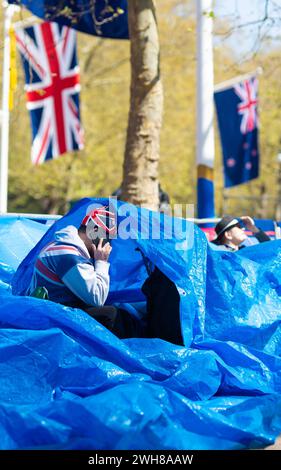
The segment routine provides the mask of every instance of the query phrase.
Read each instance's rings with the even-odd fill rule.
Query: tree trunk
[[[162,120],[163,98],[159,61],[159,44],[154,0],[128,0],[128,10],[131,52],[131,93],[129,119],[123,171],[122,199],[157,211],[159,206],[158,189],[158,170],[160,139],[160,132]]]

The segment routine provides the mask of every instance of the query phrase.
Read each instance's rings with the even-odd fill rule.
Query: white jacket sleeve
[[[79,263],[73,267],[63,276],[62,280],[69,289],[86,304],[90,306],[95,306],[99,307],[104,305],[109,291],[109,263],[98,259],[95,263],[95,267],[86,263]]]

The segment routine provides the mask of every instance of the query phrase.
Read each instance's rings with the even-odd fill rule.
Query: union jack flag
[[[241,125],[240,127],[242,134],[245,134],[252,131],[256,128],[258,124],[257,107],[258,101],[257,96],[258,82],[256,76],[251,79],[247,80],[234,86],[234,90],[241,100],[241,101],[238,105],[238,112],[242,117]]]
[[[251,180],[259,176],[258,110],[258,81],[255,75],[237,82],[234,85],[215,92],[215,101],[223,154],[224,171],[225,187],[231,187]]]
[[[68,27],[59,25],[55,23],[47,22],[23,29],[17,29],[16,36],[18,48],[21,54],[25,72],[27,104],[31,117],[33,139],[31,157],[33,164],[40,164],[47,160],[55,158],[66,152],[83,148],[83,130],[80,123],[79,100],[80,82],[79,75],[79,68],[77,64],[76,47],[76,32]]]

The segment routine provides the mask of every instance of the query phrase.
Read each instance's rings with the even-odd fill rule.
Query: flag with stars
[[[258,135],[258,81],[256,76],[253,76],[226,88],[216,91],[214,95],[223,156],[225,188],[230,187],[247,182],[259,176],[259,158]]]

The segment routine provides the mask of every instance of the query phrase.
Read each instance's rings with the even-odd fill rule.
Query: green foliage
[[[9,211],[23,211],[65,213],[72,201],[89,196],[109,196],[121,183],[129,104],[130,80],[130,57],[129,42],[104,39],[78,33],[79,47],[78,54],[81,72],[81,111],[85,134],[85,150],[65,155],[55,160],[36,167],[30,164],[31,132],[28,113],[25,107],[24,82],[20,61],[18,59],[19,82],[15,100],[15,107],[11,115],[10,136],[9,201]],[[176,0],[160,0],[157,11],[161,48],[161,67],[164,89],[164,112],[161,139],[160,179],[163,189],[169,193],[174,203],[196,203],[196,57],[195,18],[175,15],[175,8],[180,2]],[[277,164],[276,157],[281,145],[280,123],[281,118],[280,51],[258,55],[253,61],[237,66],[229,50],[223,47],[215,49],[216,83],[255,69],[259,65],[263,66],[264,74],[260,79],[260,98],[262,177],[252,183],[228,190],[228,195],[243,195],[243,200],[231,199],[225,209],[236,214],[246,213],[271,217],[274,215],[274,201],[270,202],[260,213],[257,202],[245,199],[249,195],[259,196],[262,191],[271,196],[277,196]],[[222,196],[223,188],[220,144],[216,138],[216,167],[215,176],[217,213],[223,210]]]

